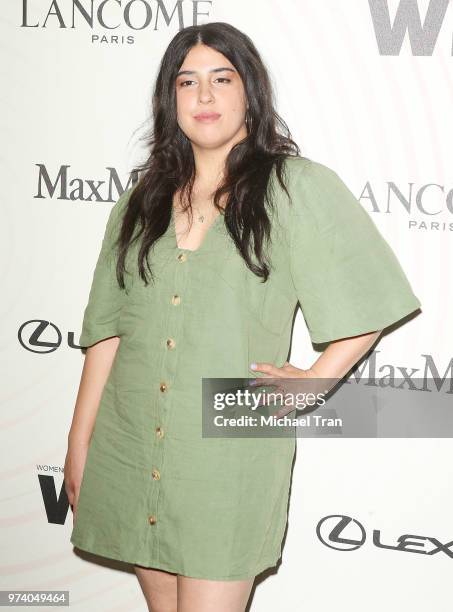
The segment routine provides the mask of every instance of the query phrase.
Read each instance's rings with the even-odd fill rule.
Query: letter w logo
[[[423,25],[422,24],[417,0],[400,0],[392,26],[388,6],[388,0],[368,0],[379,51],[381,55],[399,55],[404,38],[407,30],[413,55],[418,56],[431,56],[433,52],[445,15],[450,0],[430,0]]]

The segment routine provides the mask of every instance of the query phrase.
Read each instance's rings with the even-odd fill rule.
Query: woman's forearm
[[[341,379],[361,358],[371,347],[380,335],[383,330],[379,330],[358,336],[332,341],[329,345],[309,369],[310,374],[315,378],[322,378]]]
[[[113,337],[102,341],[88,348],[85,356],[83,368],[71,426],[68,435],[68,446],[80,445],[85,446],[89,444],[103,390],[112,366],[120,341],[120,337]]]

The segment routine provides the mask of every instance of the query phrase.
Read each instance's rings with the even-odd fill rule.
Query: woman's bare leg
[[[229,581],[221,581],[198,579],[178,575],[177,580],[177,601],[178,603],[177,612],[244,612],[245,608],[247,604],[254,581],[254,576],[247,580]]]
[[[177,575],[166,571],[151,568],[147,568],[135,565],[134,569],[146,600],[150,612],[177,612]]]

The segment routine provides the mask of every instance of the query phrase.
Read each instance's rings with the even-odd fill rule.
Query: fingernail
[[[255,368],[256,370],[257,364],[255,363],[251,363],[250,365],[250,369],[254,370]]]

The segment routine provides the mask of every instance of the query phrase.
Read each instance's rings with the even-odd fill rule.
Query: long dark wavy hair
[[[194,45],[202,43],[223,54],[233,65],[242,79],[248,108],[246,118],[247,136],[232,147],[225,161],[224,181],[215,192],[213,205],[221,210],[220,201],[225,198],[224,219],[228,232],[249,269],[265,282],[269,275],[269,260],[263,244],[270,241],[271,223],[265,207],[274,205],[268,189],[270,175],[274,165],[279,182],[289,196],[285,183],[284,160],[287,155],[300,155],[299,147],[292,139],[287,125],[274,109],[274,97],[268,73],[258,52],[250,38],[232,25],[220,21],[183,28],[175,35],[168,46],[161,61],[152,97],[153,126],[150,134],[144,137],[149,155],[145,162],[131,170],[141,176],[131,192],[117,241],[118,256],[116,273],[120,287],[125,288],[124,275],[127,252],[132,243],[140,239],[137,262],[140,277],[148,285],[145,265],[153,277],[148,258],[149,249],[168,229],[171,219],[173,196],[180,189],[191,211],[191,194],[195,176],[195,165],[191,143],[177,123],[176,89],[176,76],[187,54]]]

